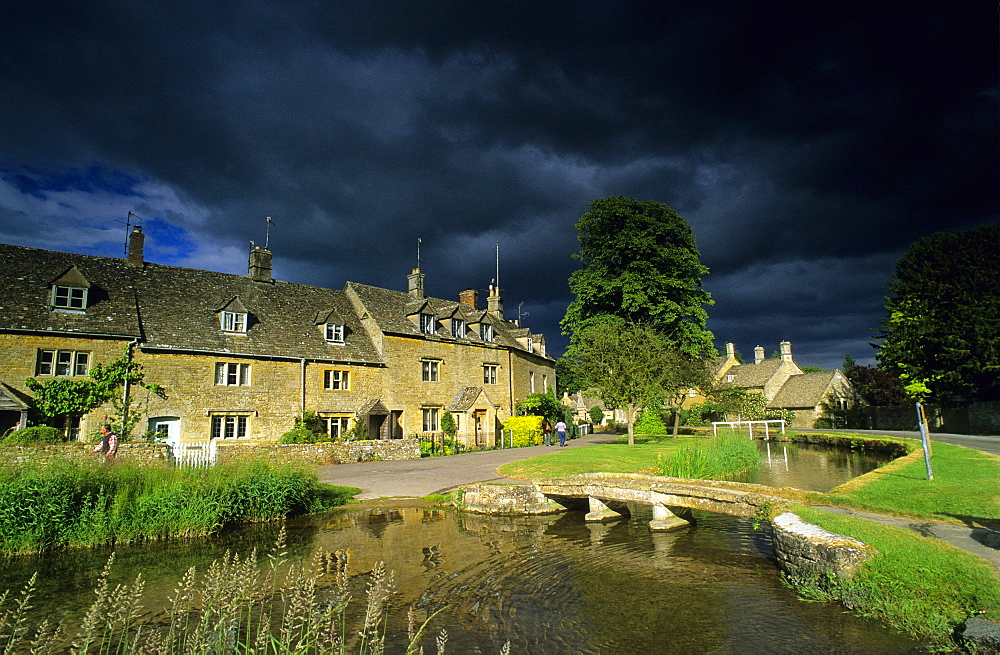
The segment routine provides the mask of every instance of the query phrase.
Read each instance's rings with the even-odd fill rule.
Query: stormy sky
[[[694,230],[715,304],[707,309],[718,347],[731,340],[746,358],[761,344],[769,355],[788,339],[799,364],[838,367],[845,353],[870,364],[872,335],[882,319],[885,286],[908,244],[935,231],[970,228],[998,218],[998,16],[995,2],[489,2],[485,1],[297,2],[13,2],[5,3],[0,28],[0,242],[96,255],[122,256],[130,210],[144,229],[147,261],[245,274],[250,241],[274,251],[276,278],[339,289],[348,280],[405,291],[405,277],[417,263],[417,238],[428,295],[453,299],[467,287],[485,290],[496,274],[496,245],[506,314],[545,334],[552,354],[566,346],[557,326],[571,298],[566,279],[576,266],[576,221],[594,198],[621,195],[664,202],[679,212]]]

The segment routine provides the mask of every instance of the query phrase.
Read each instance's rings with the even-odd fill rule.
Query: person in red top
[[[113,432],[110,424],[102,424],[99,429],[102,435],[102,441],[97,444],[93,450],[95,453],[99,452],[103,453],[105,457],[105,461],[109,463],[113,461],[117,453],[118,443],[118,436]]]

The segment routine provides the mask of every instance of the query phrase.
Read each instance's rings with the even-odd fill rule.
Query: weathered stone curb
[[[532,484],[506,485],[475,484],[466,486],[462,501],[462,510],[483,514],[504,515],[533,515],[557,513],[566,511],[566,507],[550,500],[539,491],[537,486]]]
[[[852,577],[860,565],[875,553],[874,549],[857,539],[830,532],[812,524],[807,523],[791,512],[785,512],[772,519],[773,535],[773,549],[778,566],[784,574],[794,581],[812,580],[819,582],[835,579],[846,580]]]

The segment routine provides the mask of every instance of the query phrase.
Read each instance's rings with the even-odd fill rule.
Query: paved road
[[[507,463],[558,451],[559,445],[472,452],[454,456],[425,458],[416,460],[365,462],[318,467],[319,480],[325,483],[357,487],[363,490],[356,499],[374,499],[386,497],[420,497],[449,490],[461,485],[503,479],[495,470],[500,466]],[[605,443],[615,439],[620,435],[594,434],[567,441],[567,448],[577,448],[596,443]]]

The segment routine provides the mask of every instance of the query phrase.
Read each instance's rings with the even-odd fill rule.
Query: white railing
[[[781,435],[785,434],[785,420],[754,420],[752,421],[745,421],[713,422],[713,435],[717,435],[718,426],[727,426],[733,429],[740,429],[742,426],[746,426],[749,432],[749,437],[753,439],[753,431],[754,425],[763,425],[763,430],[764,438],[768,439],[770,435],[769,428],[769,424],[780,424]]]
[[[169,444],[171,464],[178,467],[205,467],[213,465],[216,460],[216,441],[212,440],[207,442],[199,443]]]

